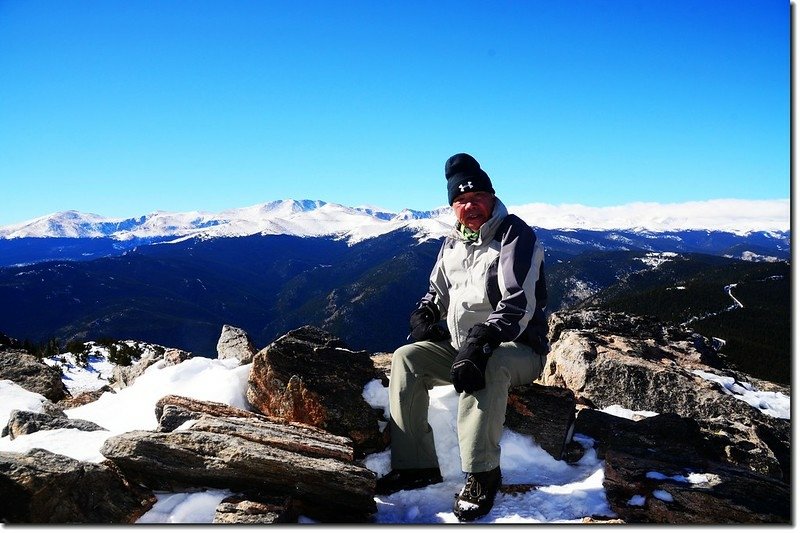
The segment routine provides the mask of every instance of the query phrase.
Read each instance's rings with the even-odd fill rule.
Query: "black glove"
[[[438,312],[434,310],[430,304],[424,303],[410,315],[410,325],[411,331],[409,336],[415,341],[420,341],[427,340],[436,342],[448,339],[450,337],[449,333],[445,328],[438,324]]]
[[[487,324],[477,324],[470,329],[466,340],[460,349],[451,368],[451,381],[458,393],[464,392],[471,393],[485,388],[485,371],[488,360],[494,350],[500,343],[500,333],[498,329]]]

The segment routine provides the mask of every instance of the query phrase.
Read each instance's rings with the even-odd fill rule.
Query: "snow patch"
[[[644,410],[632,410],[625,408],[620,405],[615,404],[602,409],[602,411],[611,415],[632,420],[640,420],[643,418],[654,417],[660,413]]]
[[[657,489],[652,492],[652,496],[662,501],[669,502],[673,502],[674,500],[671,494],[663,489]]]
[[[654,269],[669,261],[673,261],[678,254],[674,252],[650,252],[643,256],[635,259]]]
[[[774,256],[770,256],[758,254],[750,251],[743,251],[740,257],[743,260],[753,262],[776,262],[780,261],[780,258]]]
[[[721,386],[723,392],[730,395],[739,400],[745,402],[769,416],[782,419],[790,419],[790,398],[781,392],[759,391],[749,383],[736,381],[733,377],[718,375],[700,370],[693,370],[694,374],[706,380],[714,382]]]
[[[640,495],[635,495],[628,499],[630,500],[626,503],[631,506],[644,506],[646,499],[644,496]]]
[[[32,411],[30,412],[40,413],[44,411],[43,405],[48,401],[43,395],[29,391],[10,380],[0,380],[0,427],[4,427],[10,417],[11,411],[15,410]]]

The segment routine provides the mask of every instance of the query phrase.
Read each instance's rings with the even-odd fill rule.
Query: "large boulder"
[[[710,418],[735,414],[752,415],[753,408],[728,394],[720,394],[719,385],[700,376],[703,371],[751,383],[765,390],[788,393],[788,389],[724,367],[724,357],[714,351],[707,339],[688,330],[667,325],[650,318],[590,309],[554,314],[550,316],[550,340],[552,348],[541,378],[542,384],[566,387],[575,392],[579,402],[592,407],[604,407],[616,404],[631,409],[676,413],[697,418]]]
[[[626,409],[675,414],[695,420],[708,431],[710,440],[720,426],[727,426],[737,439],[752,438],[751,445],[741,444],[738,449],[751,448],[747,454],[730,453],[728,458],[746,463],[758,473],[772,475],[788,480],[790,469],[790,421],[767,415],[705,376],[713,374],[737,383],[748,383],[788,395],[788,390],[725,367],[724,358],[713,350],[704,338],[687,330],[666,325],[648,318],[590,309],[555,314],[550,317],[550,337],[552,349],[540,381],[545,385],[565,387],[573,391],[579,404],[598,409],[619,405]],[[719,446],[724,448],[729,439],[718,434]]]
[[[727,461],[728,452],[720,447],[721,439],[710,440],[697,421],[674,414],[663,414],[634,421],[590,409],[580,410],[576,423],[576,432],[592,437],[596,442],[598,456],[604,459],[605,466],[603,483],[610,506],[619,517],[630,523],[705,524],[768,523],[788,523],[790,516],[790,485],[779,479]]]
[[[21,350],[11,349],[0,349],[0,380],[9,380],[29,391],[40,394],[52,402],[57,402],[70,396],[63,382],[60,369],[47,365],[28,353]]]
[[[12,524],[106,524],[133,523],[155,503],[156,499],[152,492],[124,479],[114,467],[106,465],[82,462],[41,449],[35,449],[23,454],[0,451],[0,522]]]
[[[262,414],[318,427],[334,434],[351,438],[360,455],[382,450],[385,445],[378,426],[379,414],[363,399],[363,389],[366,384],[383,373],[377,370],[367,352],[349,350],[341,340],[318,328],[303,326],[284,335],[256,354],[248,379],[247,401]]]
[[[724,355],[717,352],[713,343],[691,331],[657,322],[653,319],[591,309],[553,314],[550,319],[551,352],[540,381],[545,385],[567,387],[575,393],[580,409],[574,431],[591,437],[605,465],[604,487],[612,509],[627,523],[714,524],[741,523],[788,523],[791,517],[790,466],[791,423],[783,412],[761,402],[746,401],[745,393],[756,390],[789,396],[789,389],[757,379],[728,367]],[[638,412],[648,411],[657,413],[634,422],[599,410],[614,406]]]
[[[57,415],[18,410],[13,410],[10,415],[8,423],[2,432],[2,437],[8,436],[12,440],[19,436],[34,433],[38,431],[60,429],[77,429],[81,431],[97,431],[106,429],[93,422],[79,419],[70,419],[65,414]]]
[[[375,474],[353,460],[352,441],[312,427],[268,420],[264,417],[219,417],[203,414],[196,421],[171,432],[135,431],[112,437],[105,441],[101,453],[115,463],[126,476],[154,489],[174,491],[200,486],[225,488],[244,491],[260,491],[273,495],[290,496],[306,504],[304,514],[322,520],[367,520],[375,511]],[[167,413],[169,404],[165,402],[161,414]]]
[[[257,352],[255,345],[250,337],[245,330],[229,325],[223,325],[220,337],[218,341],[217,348],[218,359],[225,359],[234,358],[239,360],[242,365],[252,363],[253,358]]]
[[[562,459],[572,438],[576,412],[576,403],[574,393],[567,388],[549,387],[536,383],[510,388],[507,403],[505,425],[516,432],[532,436],[541,447],[557,460]]]
[[[351,462],[355,459],[352,443],[348,438],[334,435],[315,427],[295,422],[289,422],[244,410],[216,402],[202,401],[175,395],[169,395],[157,401],[156,416],[159,421],[159,431],[166,432],[173,431],[190,421],[194,421],[191,428],[197,431],[201,430],[225,434],[238,435],[251,440],[290,451],[300,451],[301,453],[320,457],[330,457]]]

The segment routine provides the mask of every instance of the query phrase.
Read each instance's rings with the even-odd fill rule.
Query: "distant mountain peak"
[[[405,227],[414,231],[421,240],[440,237],[450,230],[454,221],[452,210],[446,206],[426,211],[404,209],[397,213],[369,206],[351,207],[319,200],[282,199],[214,213],[201,211],[181,212],[156,211],[133,218],[112,218],[70,210],[52,214],[0,228],[0,239],[31,237],[91,238],[107,237],[119,240],[164,238],[241,236],[259,234],[281,234],[303,236],[335,235],[353,242],[387,233]],[[661,233],[668,231],[691,230],[723,231],[741,234],[753,232],[788,232],[790,221],[790,204],[788,200],[716,200],[678,204],[639,203],[608,207],[592,207],[575,204],[555,205],[540,203],[509,206],[509,211],[519,216],[533,227],[566,230],[575,229],[609,231],[618,230]]]

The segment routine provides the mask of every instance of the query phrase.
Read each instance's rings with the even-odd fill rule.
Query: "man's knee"
[[[536,379],[541,371],[538,355],[528,346],[516,343],[503,343],[488,360],[486,370],[486,382],[507,384],[511,386],[528,383]]]
[[[446,383],[449,378],[450,367],[455,356],[455,351],[446,344],[427,341],[422,341],[400,346],[393,354],[391,375],[405,375],[408,380],[410,375],[426,379],[430,386]]]
[[[412,366],[417,357],[416,356],[417,350],[414,344],[408,344],[401,346],[394,351],[392,358],[392,370],[399,369],[408,368]]]

